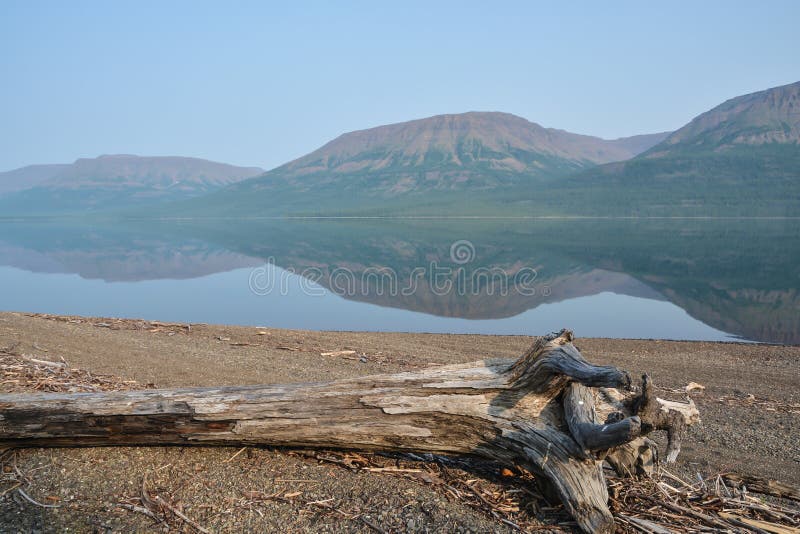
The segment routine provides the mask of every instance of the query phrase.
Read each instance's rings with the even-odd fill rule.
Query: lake
[[[507,334],[540,334],[568,327],[580,336],[704,340],[738,340],[800,344],[800,220],[575,219],[571,220],[431,219],[212,219],[169,221],[65,219],[61,220],[0,222],[0,306],[1,310],[312,329]]]

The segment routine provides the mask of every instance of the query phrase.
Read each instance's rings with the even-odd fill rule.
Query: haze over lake
[[[576,219],[499,220],[359,219],[136,221],[137,220],[69,220],[0,222],[0,286],[5,310],[313,329],[511,334],[540,334],[569,326],[582,336],[753,341],[781,343],[800,343],[800,249],[798,220]]]

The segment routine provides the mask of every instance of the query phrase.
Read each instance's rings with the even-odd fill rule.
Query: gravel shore
[[[150,448],[119,448],[28,450],[6,452],[4,468],[25,474],[27,492],[35,501],[60,507],[42,508],[19,498],[17,492],[6,491],[18,477],[8,475],[0,487],[0,523],[5,531],[146,531],[154,527],[152,519],[122,506],[141,494],[144,474],[150,491],[169,496],[172,503],[211,531],[376,531],[501,531],[511,528],[467,502],[456,499],[423,476],[403,476],[352,469],[299,452],[249,448],[237,455],[238,449]],[[318,381],[407,370],[432,365],[520,355],[532,340],[525,336],[498,336],[308,331],[43,315],[0,312],[0,349],[53,362],[63,358],[72,367],[162,387]],[[683,477],[711,476],[725,469],[800,485],[800,347],[755,344],[612,339],[578,339],[575,343],[589,361],[620,366],[635,375],[648,372],[658,386],[679,391],[692,381],[706,386],[704,391],[693,394],[704,422],[689,432],[676,471]],[[488,472],[470,472],[469,466],[443,466],[442,477],[467,473],[471,483],[510,492]],[[13,391],[13,383],[3,382],[0,391]],[[254,497],[275,494],[280,497],[266,501]],[[355,351],[341,355],[321,356],[334,351]],[[553,528],[570,529],[569,523]]]

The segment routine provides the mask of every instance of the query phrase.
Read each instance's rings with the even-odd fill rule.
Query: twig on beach
[[[17,487],[16,492],[28,502],[39,507],[46,508],[60,508],[60,505],[53,505],[43,504],[35,500],[26,493],[21,487]]]
[[[367,526],[371,528],[380,534],[386,534],[386,531],[376,524],[371,520],[367,518],[362,515],[358,519]]]
[[[27,356],[23,356],[23,358],[29,361],[34,364],[63,369],[67,367],[66,363],[59,362],[55,362],[44,360],[39,359]]]
[[[356,354],[356,350],[338,350],[336,351],[320,352],[320,356],[326,357],[331,356],[344,356]]]
[[[179,518],[192,527],[203,534],[210,534],[210,532],[188,517],[179,510],[164,500],[160,496],[156,495],[154,498],[155,501],[166,508]]]
[[[140,506],[124,503],[117,503],[117,506],[131,511],[145,515],[149,517],[159,523],[165,522],[164,519],[158,516],[146,507]]]
[[[165,509],[171,512],[185,523],[203,534],[211,534],[208,530],[204,528],[158,495],[151,496],[147,488],[147,472],[142,476],[141,495],[140,499],[145,506],[152,511],[153,508],[160,510]]]
[[[229,463],[235,459],[237,457],[248,448],[246,447],[242,447],[241,449],[225,461],[224,463]]]

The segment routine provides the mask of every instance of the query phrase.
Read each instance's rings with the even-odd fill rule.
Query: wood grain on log
[[[614,367],[590,365],[573,345],[571,332],[540,338],[518,361],[488,360],[469,364],[435,367],[412,372],[351,379],[325,383],[66,394],[26,394],[0,395],[0,446],[71,446],[171,444],[184,445],[258,445],[338,448],[380,451],[412,451],[474,455],[524,467],[548,480],[581,528],[588,532],[610,532],[614,529],[602,467],[603,450],[627,444],[652,429],[691,424],[697,420],[695,407],[678,403],[662,414],[647,380],[641,399],[632,390],[629,374]],[[605,418],[616,413],[608,424],[598,424],[598,417]]]

